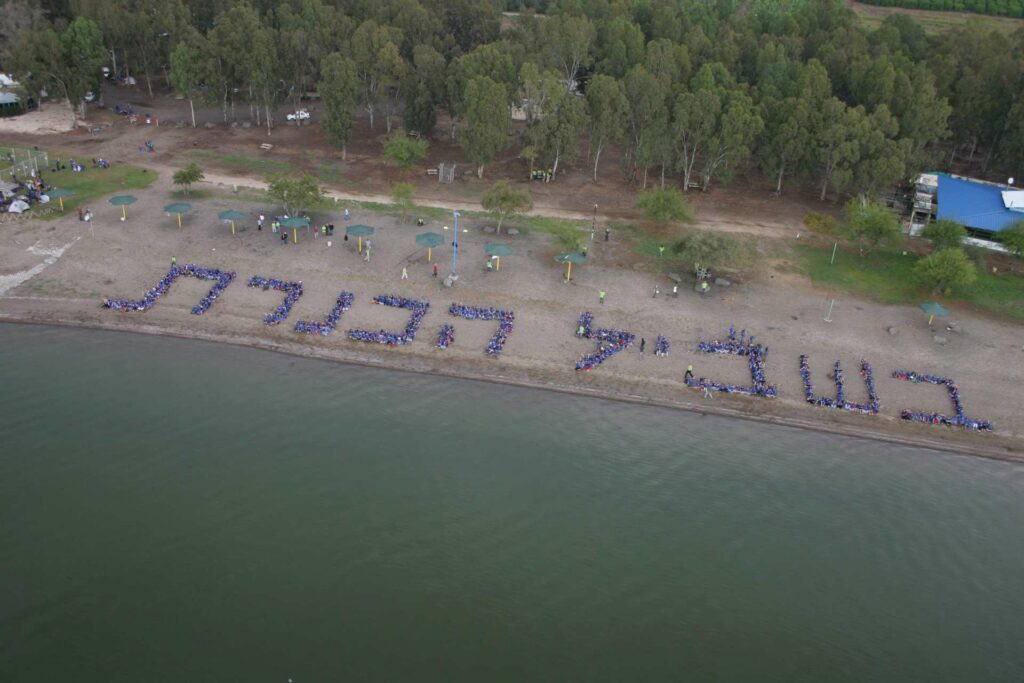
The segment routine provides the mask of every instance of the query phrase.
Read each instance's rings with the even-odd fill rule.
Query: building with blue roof
[[[954,221],[971,230],[987,233],[996,233],[1018,220],[1024,219],[1024,192],[1009,185],[1003,185],[955,176],[943,173],[934,174],[938,180],[936,195],[937,208],[935,215],[937,219]]]

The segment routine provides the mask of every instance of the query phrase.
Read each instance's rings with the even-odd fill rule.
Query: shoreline
[[[146,335],[225,344],[263,351],[273,351],[298,357],[440,377],[500,384],[634,404],[658,407],[720,417],[733,418],[791,428],[931,450],[958,455],[1024,464],[1024,452],[1015,452],[1008,446],[952,442],[879,429],[860,429],[851,425],[773,414],[758,414],[722,404],[724,397],[716,397],[719,402],[674,400],[664,397],[631,393],[623,394],[612,391],[572,385],[557,381],[540,382],[528,378],[489,373],[472,376],[458,361],[450,360],[453,370],[425,366],[420,358],[393,357],[391,363],[336,348],[326,353],[312,346],[252,336],[236,336],[219,333],[173,330],[163,326],[132,323],[109,324],[102,322],[53,317],[31,319],[0,311],[0,323],[78,328]],[[901,419],[885,425],[911,426]],[[979,434],[984,439],[992,436]]]

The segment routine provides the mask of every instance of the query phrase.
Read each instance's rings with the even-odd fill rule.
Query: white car
[[[301,109],[287,115],[287,121],[302,121],[310,119],[310,114],[307,110]]]

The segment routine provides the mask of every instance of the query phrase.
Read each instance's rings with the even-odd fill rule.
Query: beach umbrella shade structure
[[[573,264],[580,265],[584,264],[587,259],[583,254],[576,252],[565,252],[555,257],[556,262],[567,264],[566,282],[571,281],[571,270]]]
[[[126,206],[134,203],[138,200],[135,196],[129,195],[119,195],[111,198],[109,202],[113,205],[121,207],[121,220],[126,221]]]
[[[497,243],[489,243],[485,245],[485,253],[489,256],[495,257],[495,271],[500,270],[500,258],[503,256],[509,256],[513,254],[513,249],[509,245]]]
[[[432,249],[442,244],[445,240],[444,236],[438,233],[430,232],[427,232],[416,235],[415,240],[418,246],[428,248],[428,262],[432,261]]]
[[[297,244],[297,232],[300,228],[309,226],[309,219],[301,216],[295,216],[284,219],[280,224],[283,228],[292,229],[293,233],[293,242]]]
[[[178,226],[181,227],[182,223],[181,215],[186,212],[190,211],[193,207],[188,203],[181,202],[170,204],[164,207],[164,211],[168,213],[173,213],[177,215]]]
[[[225,210],[218,214],[218,219],[229,221],[231,226],[232,235],[236,235],[236,230],[235,221],[241,220],[247,217],[247,214],[243,212],[235,210]]]
[[[946,317],[949,315],[949,311],[939,303],[935,302],[920,303],[920,308],[927,314],[929,315],[928,323],[929,327],[935,317]]]
[[[346,227],[346,235],[356,236],[358,239],[358,250],[361,254],[362,248],[362,237],[374,234],[374,228],[370,226],[361,224],[351,225]]]
[[[64,212],[63,198],[73,196],[74,192],[65,188],[57,188],[49,191],[47,194],[51,199],[55,198],[58,199],[59,205],[61,212]]]

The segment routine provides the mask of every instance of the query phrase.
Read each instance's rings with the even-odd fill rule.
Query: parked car
[[[310,119],[310,114],[307,110],[301,109],[287,115],[287,121],[302,121]]]

